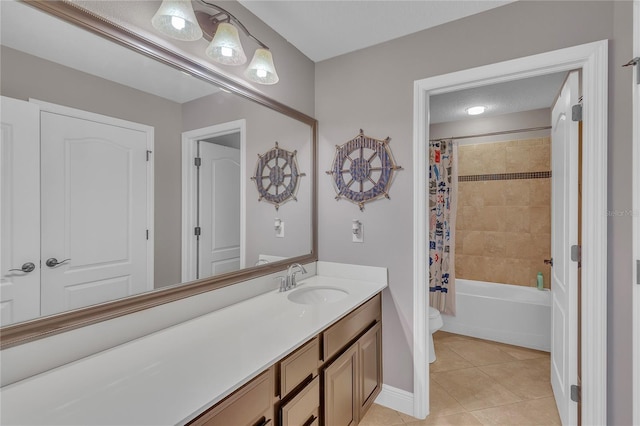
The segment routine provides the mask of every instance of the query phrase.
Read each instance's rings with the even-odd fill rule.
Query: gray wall
[[[383,339],[384,379],[386,384],[409,391],[413,390],[412,347],[412,216],[413,204],[412,193],[413,81],[428,77],[604,39],[610,39],[609,152],[609,210],[631,210],[631,73],[620,67],[631,57],[632,6],[630,1],[603,2],[555,1],[519,1],[502,7],[316,64],[316,117],[319,121],[319,167],[321,171],[330,168],[335,146],[349,140],[362,128],[368,136],[392,138],[391,147],[398,163],[406,169],[399,172],[390,192],[391,199],[368,204],[363,214],[352,204],[333,200],[335,194],[328,176],[319,175],[319,255],[321,260],[389,267],[389,286],[383,297]],[[608,424],[631,424],[631,219],[631,217],[610,217],[609,221],[608,334]],[[365,243],[350,244],[349,226],[352,218],[359,218],[365,226]]]
[[[165,99],[45,60],[2,46],[0,52],[2,60],[0,93],[4,96],[25,100],[33,98],[65,106],[148,125],[155,128],[154,165],[155,204],[154,225],[155,231],[154,264],[155,288],[180,282],[181,258],[180,240],[181,236],[181,188],[180,145],[182,126],[181,105]]]
[[[79,0],[75,3],[126,27],[132,29],[158,44],[179,50],[189,58],[211,69],[224,74],[242,84],[310,116],[314,116],[314,63],[282,37],[235,0],[219,0],[214,2],[233,14],[248,28],[250,32],[268,46],[273,55],[274,63],[281,81],[274,85],[261,85],[248,82],[243,75],[244,67],[218,65],[203,54],[209,42],[203,39],[193,42],[183,42],[169,39],[161,35],[151,26],[150,20],[160,5],[160,0],[136,1],[132,4],[124,1]],[[258,45],[240,32],[240,37],[249,62]]]
[[[253,266],[257,261],[260,254],[288,257],[311,253],[311,130],[308,125],[257,104],[223,92],[220,92],[183,104],[183,125],[185,131],[192,130],[241,119],[246,119],[246,196],[247,266]],[[274,147],[277,140],[280,147],[289,151],[297,150],[297,159],[300,171],[307,176],[301,177],[296,200],[287,202],[276,211],[275,206],[265,201],[259,202],[256,183],[248,178],[254,175],[258,154],[263,154]],[[285,222],[285,238],[275,238],[274,221],[276,216]]]

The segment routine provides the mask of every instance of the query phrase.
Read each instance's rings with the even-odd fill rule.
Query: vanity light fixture
[[[199,25],[192,6],[190,0],[164,0],[151,21],[154,28],[163,34],[172,38],[184,41],[193,41],[198,40],[203,37],[203,33]]]
[[[484,106],[472,106],[474,107],[470,107],[465,110],[466,111],[468,115],[478,115],[483,113],[486,111],[486,107]]]
[[[255,52],[252,60],[244,73],[245,77],[252,82],[268,85],[274,84],[279,81],[271,53],[268,47],[249,32],[245,26],[233,15],[221,7],[203,0],[196,0],[200,3],[214,10],[213,14],[198,10],[194,12],[191,0],[163,0],[162,4],[152,19],[152,24],[156,30],[165,35],[172,38],[185,41],[194,41],[204,38],[210,42],[205,51],[206,55],[220,64],[235,66],[246,64],[247,59],[239,37],[238,28],[259,45]]]

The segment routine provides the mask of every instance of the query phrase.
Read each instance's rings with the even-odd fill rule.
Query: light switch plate
[[[278,238],[284,238],[285,233],[284,228],[285,230],[285,222],[281,220],[279,229],[276,230],[275,236]]]
[[[357,243],[363,243],[364,239],[364,226],[361,222],[360,226],[360,230],[358,234],[356,234],[352,233],[352,242]]]

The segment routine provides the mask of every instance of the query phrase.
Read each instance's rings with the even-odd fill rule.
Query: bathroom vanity
[[[387,285],[387,269],[318,262],[317,275],[304,279],[292,290],[279,292],[273,279],[273,290],[228,306],[197,318],[4,387],[0,391],[3,424],[72,424],[235,425],[356,425],[380,391],[382,379],[381,348],[381,292]]]
[[[242,388],[195,419],[190,425],[268,425],[273,419],[275,424],[286,426],[303,426],[318,425],[322,417],[325,425],[355,425],[363,416],[381,390],[382,378],[381,349],[381,295],[377,294],[345,317],[313,338],[288,356],[270,367]]]

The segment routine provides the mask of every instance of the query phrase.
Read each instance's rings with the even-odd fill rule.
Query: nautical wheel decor
[[[395,163],[389,146],[390,138],[380,140],[365,135],[360,128],[360,133],[353,139],[341,145],[337,146],[332,169],[326,173],[332,176],[334,186],[337,193],[336,200],[344,198],[358,205],[361,211],[364,210],[364,204],[382,197],[390,198],[388,194],[394,171],[403,169]]]
[[[281,205],[290,200],[297,201],[296,194],[299,185],[300,177],[305,176],[305,173],[300,173],[296,158],[297,151],[288,151],[279,147],[277,141],[274,147],[262,155],[258,154],[258,158],[254,176],[250,178],[255,181],[259,195],[258,201],[264,200],[274,205],[277,211]]]

